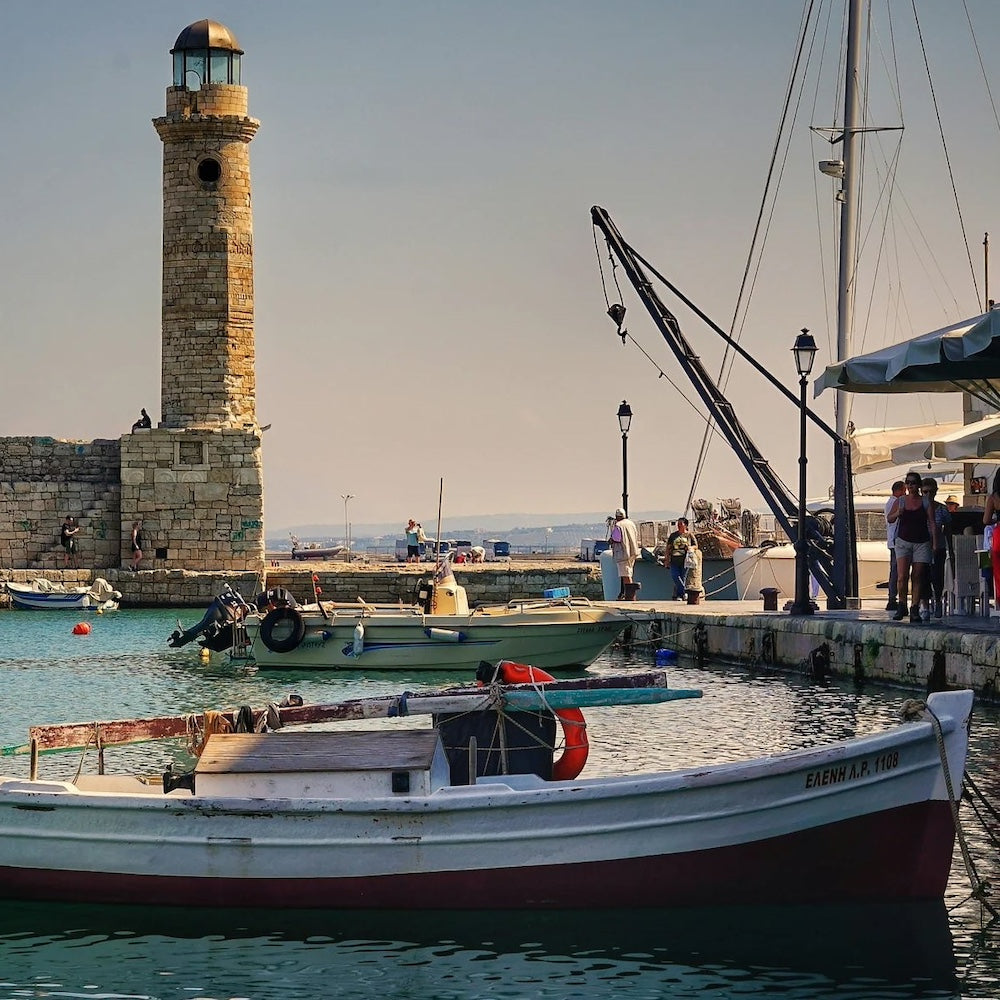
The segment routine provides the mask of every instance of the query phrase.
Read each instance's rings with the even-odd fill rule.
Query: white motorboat
[[[513,746],[526,718],[554,729],[553,708],[567,731],[566,705],[678,699],[701,694],[653,686],[640,690],[580,690],[587,680],[541,685],[536,674],[532,683],[347,703],[212,714],[212,723],[262,725],[433,712],[435,728],[291,732],[214,733],[200,740],[200,756],[191,774],[158,776],[100,773],[63,780],[0,776],[0,898],[198,906],[403,908],[407,909],[640,907],[941,899],[948,881],[968,742],[972,691],[932,694],[909,721],[880,733],[757,759],[662,772],[551,780],[553,738],[542,735],[542,760]],[[33,750],[199,734],[209,730],[207,715],[31,729]],[[474,717],[481,723],[471,729],[448,725]]]
[[[22,584],[8,581],[5,586],[14,607],[24,610],[53,610],[104,611],[117,610],[122,596],[121,592],[111,587],[107,580],[98,577],[90,587],[82,586],[67,588],[64,584],[37,577],[29,583]]]

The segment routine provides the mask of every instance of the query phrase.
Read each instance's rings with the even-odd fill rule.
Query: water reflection
[[[414,1000],[483,997],[730,997],[746,994],[782,998],[996,997],[1000,992],[1000,927],[981,928],[981,908],[968,899],[969,882],[958,852],[943,906],[559,913],[379,913],[231,911],[9,904],[0,907],[0,996],[269,997],[406,997]],[[25,742],[29,724],[169,714],[245,704],[259,706],[295,690],[311,702],[374,696],[458,683],[455,674],[264,673],[228,665],[220,656],[203,663],[195,650],[165,647],[177,612],[145,611],[95,617],[91,636],[71,636],[71,617],[0,613],[5,658],[0,664],[0,746]],[[906,691],[838,682],[820,688],[801,678],[769,671],[679,663],[668,670],[672,686],[703,688],[705,698],[659,706],[587,710],[592,747],[588,775],[746,758],[854,735],[893,724]],[[1000,717],[995,709],[976,706],[968,766],[995,804],[1000,798],[995,761],[1000,750]],[[995,837],[962,808],[971,850],[983,879],[1000,886]],[[108,752],[153,771],[183,752],[176,743],[155,754],[151,745]],[[651,668],[653,657],[612,651],[591,668],[597,675]],[[79,757],[74,754],[43,758],[43,774],[75,772]],[[27,768],[27,757],[4,759],[3,770]]]
[[[705,910],[516,913],[489,911],[451,914],[237,911],[197,911],[14,904],[0,914],[1,978],[9,989],[72,995],[95,983],[102,994],[167,997],[197,994],[254,997],[360,996],[471,997],[489,995],[552,997],[619,995],[659,997],[724,996],[746,993],[790,998],[954,995],[958,985],[948,917],[943,905]]]

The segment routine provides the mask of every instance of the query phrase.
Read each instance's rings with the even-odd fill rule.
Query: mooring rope
[[[952,781],[941,724],[934,712],[923,702],[908,698],[901,707],[904,719],[916,718],[921,714],[927,715],[934,731],[942,766],[952,819],[972,889],[970,896],[978,901],[996,920],[1000,915],[987,898],[988,884],[980,879],[970,852],[960,818]]]

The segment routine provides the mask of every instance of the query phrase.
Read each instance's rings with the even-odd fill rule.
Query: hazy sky
[[[633,346],[622,347],[607,317],[588,210],[603,204],[628,240],[724,328],[732,319],[805,5],[796,0],[408,2],[67,3],[4,4],[0,165],[0,317],[4,350],[0,436],[118,437],[145,407],[159,415],[161,144],[149,120],[163,113],[173,42],[184,25],[206,16],[226,23],[242,44],[250,113],[263,123],[251,147],[254,212],[258,418],[274,426],[263,439],[268,532],[294,524],[342,521],[342,494],[352,493],[351,521],[432,520],[443,476],[446,514],[613,510],[621,495],[621,443],[615,413],[624,397],[635,412],[629,443],[629,504],[634,511],[683,507],[694,467],[703,419]],[[1000,7],[994,0],[916,0],[971,250],[972,267],[963,246],[909,3],[894,3],[891,33],[879,0],[870,75],[876,125],[904,125],[891,234],[869,221],[864,227],[865,261],[879,294],[859,288],[857,353],[980,312],[983,232],[996,228],[999,131],[965,15],[971,15],[994,92]],[[842,11],[838,2],[811,49],[817,74],[802,93],[769,238],[743,330],[743,343],[791,388],[798,388],[790,348],[799,327],[810,327],[822,346],[819,365],[831,361],[833,252],[819,253],[819,232],[831,229],[833,183],[816,174],[815,161],[839,155],[810,136],[808,126],[843,116],[834,78]],[[743,367],[729,391],[755,442],[788,484],[796,483],[797,425],[794,411]],[[959,398],[860,400],[858,426],[956,418]],[[754,498],[746,474],[719,443],[711,451],[699,494]],[[689,398],[694,396],[622,275],[629,329]],[[715,336],[678,311],[686,333],[713,372],[722,358]],[[830,482],[828,446],[817,435],[810,456],[810,493],[822,493]],[[873,171],[865,183],[869,208],[882,196],[884,176]],[[900,133],[873,135],[884,159],[892,159]],[[830,418],[832,392],[816,404]],[[898,75],[899,104],[885,83]]]

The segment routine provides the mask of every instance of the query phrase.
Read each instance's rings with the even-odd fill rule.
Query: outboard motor
[[[233,625],[241,621],[250,607],[239,593],[226,584],[222,593],[212,601],[201,621],[193,628],[183,631],[178,627],[168,639],[168,645],[172,648],[180,648],[201,637],[201,647],[220,652],[231,648],[233,640]]]
[[[432,613],[435,585],[432,580],[424,578],[419,582],[417,590],[417,604],[421,606],[425,614]]]

